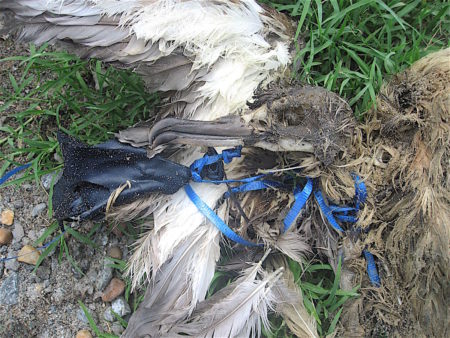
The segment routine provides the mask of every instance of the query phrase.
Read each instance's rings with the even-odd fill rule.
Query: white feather
[[[173,336],[175,334],[186,334],[197,337],[259,337],[261,333],[261,324],[269,331],[270,325],[267,316],[268,309],[271,309],[276,300],[273,296],[271,289],[276,282],[281,276],[283,268],[282,268],[268,275],[261,270],[260,262],[257,266],[247,269],[244,275],[209,299],[199,304],[199,308],[192,315],[188,321],[178,325],[168,332],[167,337]],[[258,281],[257,276],[261,274],[267,275],[264,279]]]
[[[210,282],[213,277],[216,263],[220,255],[219,241],[220,237],[219,232],[215,227],[201,226],[174,249],[174,254],[158,271],[154,271],[152,281],[147,289],[145,298],[139,308],[130,321],[124,337],[132,337],[143,336],[147,333],[163,333],[178,321],[183,319],[190,315],[198,302],[205,298]]]
[[[121,1],[93,0],[99,10],[110,16],[120,15],[122,25],[127,26],[136,38],[158,44],[161,53],[159,57],[169,55],[181,47],[193,62],[192,71],[208,67],[209,73],[197,81],[206,83],[197,91],[200,102],[193,103],[194,108],[186,107],[186,117],[196,119],[209,120],[234,113],[245,107],[247,101],[251,100],[254,92],[260,84],[269,82],[276,77],[276,72],[287,66],[290,61],[288,42],[285,35],[272,46],[264,37],[269,33],[283,35],[283,29],[270,29],[273,20],[262,14],[263,10],[254,0],[248,0],[236,2],[223,0],[211,2],[196,0],[184,1],[164,0],[148,2],[126,1],[126,5],[121,5]]]

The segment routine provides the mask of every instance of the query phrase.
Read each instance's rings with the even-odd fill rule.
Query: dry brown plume
[[[393,77],[380,91],[376,107],[367,114],[365,123],[361,125],[353,142],[352,157],[356,159],[343,164],[342,168],[322,177],[323,186],[329,196],[347,196],[352,188],[352,182],[345,182],[345,172],[350,169],[359,173],[366,181],[369,192],[369,201],[360,216],[360,226],[372,228],[363,241],[381,261],[382,288],[378,289],[371,288],[362,290],[363,302],[353,307],[361,319],[365,316],[366,333],[374,334],[384,332],[390,335],[448,337],[449,223],[450,215],[449,204],[450,196],[448,171],[450,156],[450,127],[449,120],[450,98],[450,48],[424,57],[405,71]],[[363,272],[362,266],[352,269],[361,273],[356,275],[353,282],[360,283]]]

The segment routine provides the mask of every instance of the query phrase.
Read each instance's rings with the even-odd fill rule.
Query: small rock
[[[101,244],[102,246],[106,246],[108,242],[108,236],[109,235],[105,234],[101,237],[100,241],[101,239]]]
[[[121,249],[117,246],[111,246],[108,250],[107,255],[112,258],[121,260],[122,258],[122,253]]]
[[[49,267],[46,267],[41,265],[36,271],[36,275],[43,281],[49,279],[50,275],[51,272]]]
[[[33,187],[32,185],[28,183],[24,183],[23,185],[22,183],[22,188],[26,190],[26,191],[30,191],[34,188]]]
[[[116,322],[117,323],[113,323],[111,327],[112,332],[116,335],[119,336],[123,333],[125,329],[123,327],[120,323]]]
[[[59,163],[63,163],[63,159],[58,153],[54,153],[54,160]]]
[[[37,240],[39,237],[38,233],[34,230],[32,229],[28,231],[27,235],[29,239],[33,242]]]
[[[37,299],[42,296],[41,295],[44,288],[43,284],[41,283],[35,283],[33,284],[28,286],[26,294],[28,300],[32,300],[32,301]]]
[[[47,191],[51,190],[50,189],[52,180],[55,174],[53,173],[48,173],[50,174],[46,174],[41,177],[41,184],[43,188]]]
[[[123,297],[120,297],[115,300],[112,303],[105,311],[103,316],[105,320],[110,322],[114,322],[116,321],[116,317],[113,313],[113,312],[123,318],[126,315],[131,313],[131,311],[130,307]]]
[[[1,214],[0,222],[5,225],[12,225],[14,220],[14,213],[12,210],[6,209],[7,210],[3,210]]]
[[[32,217],[35,217],[39,215],[42,211],[46,209],[47,205],[44,203],[40,203],[33,207],[31,214]]]
[[[24,236],[26,237],[23,237],[22,242],[23,245],[32,245],[33,240],[32,242],[28,237]]]
[[[105,302],[110,302],[115,299],[123,293],[125,288],[125,283],[121,280],[117,278],[113,278],[102,294],[102,300]]]
[[[101,271],[99,272],[98,277],[96,281],[96,290],[99,291],[103,291],[103,290],[108,284],[111,280],[113,276],[113,268],[107,265],[112,264],[106,260],[105,260]]]
[[[17,271],[19,267],[19,264],[17,260],[16,259],[12,259],[5,262],[5,268],[10,271]]]
[[[14,239],[10,247],[11,249],[17,251],[21,249],[22,245],[21,246],[20,242],[14,241]]]
[[[52,304],[59,304],[64,300],[66,299],[67,295],[63,288],[56,288],[52,293],[50,299],[51,297]]]
[[[17,200],[13,202],[13,204],[14,208],[19,209],[23,208],[24,204],[23,200]]]
[[[76,318],[80,321],[85,324],[88,324],[89,322],[89,321],[84,312],[82,308],[79,308],[76,312]]]
[[[113,301],[111,305],[112,310],[121,317],[123,317],[130,313],[131,313],[131,309],[129,305],[126,301],[124,297],[119,297]]]
[[[14,305],[18,303],[18,292],[19,294],[18,285],[19,281],[18,279],[18,275],[17,273],[13,273],[5,279],[0,287],[0,304],[7,305]]]
[[[11,231],[8,229],[4,228],[0,228],[0,245],[5,245],[9,244],[12,240],[13,239],[13,235]]]
[[[91,333],[87,330],[83,330],[85,329],[78,331],[76,335],[76,338],[91,338],[93,337]]]
[[[4,270],[4,262],[0,262],[0,279],[2,278]]]
[[[18,256],[18,261],[21,262],[32,265],[36,264],[40,256],[40,255],[39,251],[35,248],[29,245],[26,245],[19,251]]]
[[[104,312],[103,317],[106,321],[111,322],[115,321],[116,319],[114,315],[113,315],[111,311],[112,309],[110,305]]]
[[[84,259],[82,260],[77,262],[78,268],[80,269],[77,269],[74,267],[71,268],[73,274],[76,279],[81,279],[89,269],[90,267],[90,261],[86,259]]]
[[[13,231],[13,236],[15,241],[17,242],[21,241],[24,236],[24,231],[23,227],[20,223],[16,222]]]

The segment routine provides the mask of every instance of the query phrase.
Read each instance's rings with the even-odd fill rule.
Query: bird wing
[[[288,49],[292,35],[290,24],[284,17],[274,11],[263,8],[253,0],[239,1],[213,1],[121,0],[0,0],[0,9],[5,9],[16,17],[10,28],[19,32],[19,37],[23,40],[41,44],[45,43],[56,44],[84,58],[96,58],[122,68],[132,69],[142,76],[149,92],[161,91],[166,93],[167,103],[164,113],[190,118],[208,120],[233,113],[243,108],[261,83],[270,81],[290,61]]]

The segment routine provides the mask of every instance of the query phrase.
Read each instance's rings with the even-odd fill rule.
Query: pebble
[[[54,160],[59,163],[63,163],[63,159],[59,154],[55,152],[54,155]]]
[[[19,294],[18,289],[19,280],[18,278],[18,274],[14,272],[11,275],[4,279],[2,284],[0,287],[0,304],[7,305],[14,305],[18,303],[18,298]]]
[[[47,206],[46,203],[40,203],[33,207],[31,214],[32,217],[35,217],[39,215],[42,211],[46,209]]]
[[[76,312],[76,318],[80,321],[85,324],[87,324],[89,323],[88,319],[85,314],[82,308],[79,308]]]
[[[25,183],[21,185],[22,188],[27,191],[31,191],[33,188],[33,186],[32,185],[28,183]]]
[[[15,242],[17,242],[21,241],[24,236],[24,230],[22,225],[18,222],[16,222],[13,229],[13,235]]]
[[[24,204],[23,200],[17,200],[13,202],[13,204],[14,208],[19,209],[23,208]]]
[[[32,246],[28,245],[26,245],[19,251],[18,256],[18,261],[21,262],[32,265],[36,264],[40,256],[40,254],[38,250]]]
[[[12,240],[13,239],[13,235],[11,231],[8,229],[4,228],[0,228],[0,245],[5,245],[9,244]]]
[[[74,277],[77,279],[81,279],[89,269],[90,267],[90,262],[88,259],[84,259],[78,262],[77,262],[79,270],[74,268],[73,265],[71,269]],[[81,272],[79,271],[80,269],[81,271]]]
[[[47,191],[49,191],[51,186],[51,184],[53,177],[56,174],[52,173],[48,173],[50,174],[46,174],[41,177],[41,184],[43,188]]]
[[[4,262],[0,262],[0,279],[2,278],[4,270]]]
[[[120,260],[122,259],[122,253],[121,249],[117,246],[111,246],[108,250],[107,255],[112,258]]]
[[[105,302],[111,302],[123,293],[125,288],[125,283],[121,280],[117,278],[113,278],[102,294],[102,300]]]
[[[131,309],[129,305],[126,301],[124,297],[119,297],[113,301],[111,305],[112,310],[121,317],[123,317],[131,313]]]
[[[112,303],[105,311],[103,316],[106,321],[112,322],[116,321],[116,317],[113,313],[113,312],[122,317],[126,316],[127,314],[131,313],[131,308],[123,297],[120,297],[115,300]]]
[[[111,313],[112,307],[110,306],[104,311],[103,316],[103,317],[106,321],[111,322],[112,322],[116,320],[115,316]]]
[[[5,262],[5,268],[10,271],[17,271],[19,267],[19,264],[17,260],[16,259],[12,259]],[[10,256],[12,255],[8,255],[8,257]]]
[[[105,234],[101,237],[100,241],[101,239],[101,244],[103,247],[107,245],[108,241],[108,236],[109,235]]]
[[[102,270],[99,272],[98,277],[96,281],[96,290],[99,291],[103,291],[103,290],[108,284],[111,280],[113,276],[113,268],[109,266],[112,263],[106,260],[105,260],[103,264]]]
[[[42,293],[42,292],[44,288],[42,283],[35,283],[33,284],[28,286],[26,294],[28,300],[34,301],[40,297],[41,297]]]
[[[117,323],[113,323],[111,327],[112,332],[116,335],[119,336],[123,333],[125,329],[123,327],[120,323],[116,322]]]
[[[12,210],[6,209],[1,212],[0,222],[5,225],[12,225],[14,221],[14,213]]]
[[[51,271],[49,267],[43,266],[42,265],[36,270],[36,274],[42,281],[49,279]]]
[[[87,330],[83,330],[85,329],[78,331],[75,338],[91,338],[93,337],[91,333]]]
[[[55,289],[52,293],[50,298],[53,305],[54,304],[59,304],[66,299],[67,295],[67,294],[64,289],[60,287],[60,288]]]

